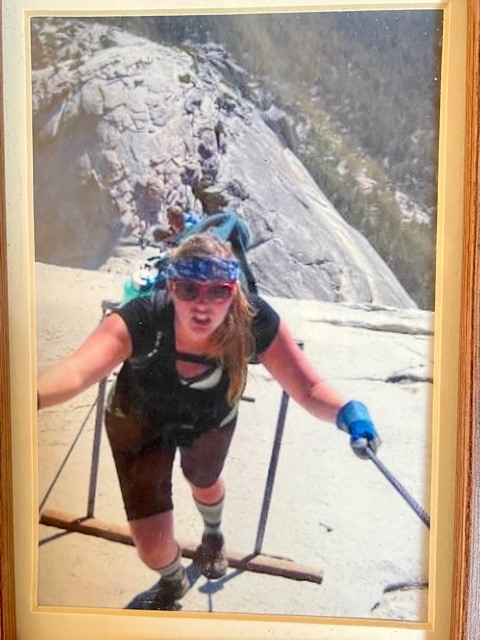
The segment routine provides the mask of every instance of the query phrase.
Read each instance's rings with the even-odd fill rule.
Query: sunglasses
[[[179,299],[186,302],[195,301],[202,293],[209,302],[222,302],[228,300],[232,297],[235,283],[227,282],[203,283],[186,279],[172,280],[174,292]]]

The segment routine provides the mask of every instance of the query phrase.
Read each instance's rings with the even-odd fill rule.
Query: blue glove
[[[380,440],[367,409],[365,405],[358,401],[352,400],[342,407],[337,414],[336,424],[338,428],[349,433],[351,437],[350,442],[352,448],[355,454],[361,458],[366,459],[368,458],[366,451],[367,446],[375,453],[380,444]]]

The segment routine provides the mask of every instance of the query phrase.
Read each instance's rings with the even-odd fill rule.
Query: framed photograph
[[[467,640],[478,636],[478,453],[476,448],[478,387],[478,8],[474,0],[349,2],[319,0],[293,6],[285,2],[144,2],[4,0],[2,4],[3,114],[1,344],[1,611],[2,637],[29,639],[264,638]],[[214,246],[217,259],[183,263],[186,247]],[[121,352],[100,361],[102,331],[123,340]],[[72,355],[89,366],[89,385],[67,379]],[[230,321],[231,336],[251,334],[248,358],[246,342],[212,339]],[[182,575],[182,597],[162,594],[176,574]],[[220,540],[219,519],[225,544],[205,560],[209,540]],[[239,295],[255,320],[238,315]],[[162,560],[175,543],[181,552],[175,561]],[[147,312],[156,331],[145,332]]]

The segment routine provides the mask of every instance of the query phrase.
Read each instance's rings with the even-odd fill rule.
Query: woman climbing
[[[235,428],[239,404],[246,380],[248,362],[253,358],[259,360],[294,400],[319,419],[332,422],[349,433],[354,451],[364,458],[367,445],[375,452],[379,441],[366,407],[358,401],[346,402],[319,377],[276,312],[259,296],[244,293],[240,283],[240,267],[228,243],[222,243],[209,233],[188,237],[175,251],[167,272],[167,288],[147,298],[136,298],[106,316],[87,340],[72,354],[40,371],[38,378],[38,407],[42,408],[66,401],[109,374],[117,365],[122,365],[107,401],[105,424],[115,462],[132,537],[140,557],[146,565],[160,574],[156,603],[157,608],[170,608],[187,590],[188,582],[174,530],[171,475],[175,452],[179,450],[182,470],[191,487],[193,499],[203,519],[204,531],[194,560],[206,578],[220,578],[227,569],[221,523],[225,491],[221,473]]]

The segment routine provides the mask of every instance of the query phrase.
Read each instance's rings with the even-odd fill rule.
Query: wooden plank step
[[[227,549],[226,554],[229,566],[232,568],[278,576],[301,581],[307,581],[319,584],[323,581],[323,573],[317,569],[299,564],[289,559],[263,554],[244,554]],[[48,509],[42,511],[40,515],[40,524],[79,533],[102,538],[108,540],[134,546],[128,526],[106,523],[95,518],[81,517],[55,510]],[[198,545],[191,542],[179,541],[183,557],[193,559],[195,550]]]

